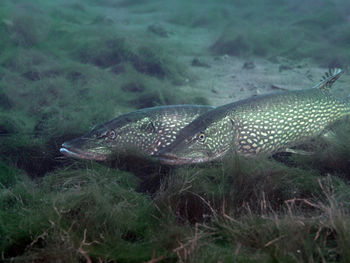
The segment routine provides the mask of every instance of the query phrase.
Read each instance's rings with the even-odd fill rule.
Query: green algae
[[[0,182],[1,188],[8,188],[12,186],[17,182],[19,175],[19,171],[16,169],[8,165],[3,161],[0,160]]]
[[[2,251],[6,250],[5,256],[15,256],[10,253],[24,253],[24,258],[37,261],[48,256],[53,260],[58,259],[65,259],[77,260],[84,257],[78,249],[86,234],[86,242],[94,242],[90,254],[96,258],[100,257],[107,258],[113,255],[117,259],[130,258],[128,251],[136,251],[134,262],[145,260],[151,256],[149,249],[151,243],[144,241],[149,234],[148,227],[154,226],[154,220],[151,216],[153,209],[147,197],[137,193],[132,190],[136,180],[126,173],[121,173],[102,167],[94,166],[94,169],[63,171],[49,175],[40,183],[40,187],[32,183],[23,184],[19,183],[8,189],[9,195],[1,194],[2,204],[7,200],[7,209],[3,208],[1,214],[2,230],[5,234],[0,246]],[[18,213],[12,220],[7,220],[13,213]],[[15,229],[18,225],[23,227]],[[22,248],[16,248],[18,244]]]
[[[0,244],[6,258],[15,256],[18,261],[30,260],[37,262],[46,257],[52,260],[63,259],[75,262],[87,257],[93,260],[108,260],[132,262],[144,261],[158,257],[169,260],[185,260],[189,262],[197,262],[207,257],[209,263],[218,260],[236,260],[240,262],[258,262],[259,258],[266,262],[272,262],[273,258],[293,262],[293,260],[301,261],[311,256],[315,260],[325,257],[331,261],[341,258],[346,261],[345,248],[347,244],[348,216],[349,186],[334,176],[319,177],[315,171],[289,167],[272,160],[248,160],[232,156],[221,164],[197,167],[177,169],[163,179],[160,189],[152,196],[136,191],[141,181],[129,172],[123,172],[93,163],[78,164],[57,170],[34,182],[22,175],[11,182],[5,189],[1,189],[0,232],[5,237]],[[335,237],[332,233],[342,233]],[[5,170],[10,169],[5,165]]]

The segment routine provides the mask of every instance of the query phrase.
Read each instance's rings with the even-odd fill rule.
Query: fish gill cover
[[[65,157],[58,151],[62,143],[83,135],[94,127],[124,114],[145,108],[181,104],[219,106],[255,96],[280,90],[285,91],[303,90],[314,86],[328,67],[342,67],[345,75],[334,84],[332,95],[343,98],[349,94],[349,16],[350,5],[346,0],[323,1],[217,1],[190,1],[90,0],[86,1],[2,0],[0,6],[0,261],[7,262],[245,262],[350,262],[349,174],[350,160],[349,119],[334,124],[325,135],[302,143],[298,148],[313,155],[278,153],[268,158],[248,158],[231,154],[222,162],[172,168],[147,159],[130,156],[106,162],[80,161]]]

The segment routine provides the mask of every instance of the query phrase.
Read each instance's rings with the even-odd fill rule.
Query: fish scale
[[[328,125],[350,113],[350,105],[348,100],[343,100],[332,95],[329,90],[333,83],[338,79],[342,72],[340,69],[336,69],[325,76],[322,81],[313,88],[299,91],[288,91],[255,97],[224,105],[201,115],[181,130],[174,141],[168,146],[158,152],[157,158],[162,162],[168,164],[178,164],[199,163],[214,160],[231,150],[243,155],[271,154],[275,152],[285,150],[289,147],[301,143],[307,139],[319,135]]]

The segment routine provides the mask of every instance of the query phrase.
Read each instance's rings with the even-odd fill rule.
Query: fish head
[[[69,141],[63,143],[60,149],[61,153],[69,157],[80,159],[94,160],[99,161],[103,161],[109,159],[112,154],[113,156],[113,148],[111,142],[115,140],[116,136],[116,133],[114,129],[110,129],[107,127],[99,126],[94,128],[88,133],[82,136]]]
[[[63,143],[60,152],[66,156],[81,159],[96,160],[101,161],[109,159],[114,159],[119,155],[127,154],[130,155],[146,155],[152,153],[155,143],[156,145],[158,134],[154,122],[149,116],[141,116],[133,114],[127,114],[103,124],[95,127],[88,133],[78,138]]]
[[[227,117],[225,118],[214,121],[207,125],[196,127],[198,128],[190,127],[197,125],[196,120],[183,129],[175,141],[167,147],[159,152],[156,157],[161,163],[170,165],[195,164],[207,162],[215,160],[225,155],[232,146],[235,134],[235,129],[233,121]]]

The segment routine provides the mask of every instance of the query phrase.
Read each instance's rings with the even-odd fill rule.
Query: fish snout
[[[79,154],[77,153],[76,149],[72,149],[72,145],[68,142],[63,142],[65,143],[62,143],[60,150],[59,148],[60,153],[66,156],[75,158],[79,158]]]
[[[89,160],[104,161],[110,156],[110,153],[102,152],[95,148],[85,144],[87,140],[88,139],[80,137],[73,140],[66,142],[62,143],[61,147],[59,150],[62,154],[68,157],[72,157],[72,158]]]
[[[79,157],[78,153],[77,153],[73,151],[69,150],[70,149],[66,147],[62,147],[65,145],[62,144],[62,146],[59,150],[61,154],[65,155],[66,156],[75,158],[79,158]]]
[[[63,142],[65,143],[62,143],[60,151],[62,148],[70,148],[71,147],[69,143],[67,142]]]

